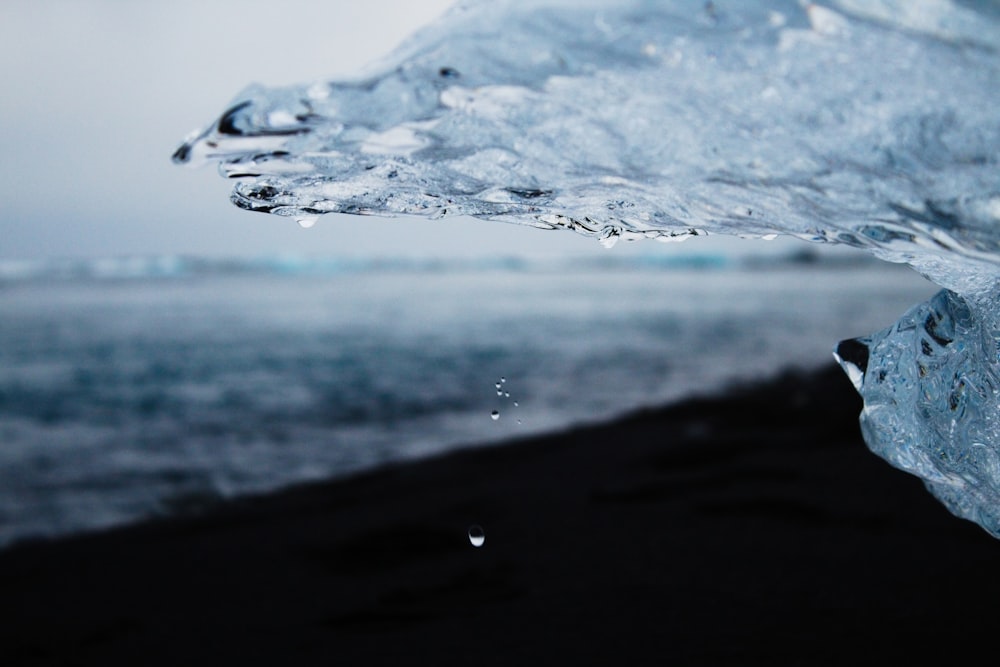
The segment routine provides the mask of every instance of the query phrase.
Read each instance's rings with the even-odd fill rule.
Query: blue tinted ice
[[[866,401],[861,417],[862,432],[870,448],[895,466],[922,477],[930,490],[955,514],[977,522],[995,536],[1000,537],[1000,412],[998,408],[1000,333],[995,322],[978,317],[962,297],[944,289],[929,301],[911,308],[896,324],[863,340],[845,341],[838,346],[838,357]]]
[[[383,215],[465,215],[575,231],[612,243],[621,238],[679,239],[709,233],[765,236],[776,233],[867,249],[887,261],[905,262],[949,290],[870,341],[842,346],[841,357],[865,399],[864,432],[870,446],[893,463],[922,476],[951,509],[996,533],[995,508],[1000,507],[997,473],[997,289],[1000,255],[1000,5],[987,1],[914,0],[746,1],[535,0],[462,2],[380,64],[355,79],[273,89],[250,87],[216,121],[184,143],[173,157],[180,163],[218,162],[223,175],[238,179],[231,200],[242,208],[304,219],[331,212]]]

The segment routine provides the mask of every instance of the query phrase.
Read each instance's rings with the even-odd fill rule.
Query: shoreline
[[[602,418],[586,420],[544,430],[531,430],[519,435],[507,435],[471,442],[456,443],[429,454],[386,461],[315,479],[297,480],[275,487],[226,495],[215,493],[196,494],[163,502],[169,509],[106,525],[82,528],[66,532],[27,534],[7,542],[0,542],[0,556],[9,551],[87,539],[134,529],[194,520],[262,502],[273,503],[287,495],[297,495],[313,488],[320,489],[333,485],[353,483],[397,469],[434,463],[463,453],[510,449],[578,435],[587,438],[591,431],[611,429],[620,424],[628,424],[635,420],[671,412],[676,408],[695,407],[699,408],[717,401],[727,401],[762,387],[770,387],[788,377],[807,379],[814,375],[833,375],[829,362],[812,368],[787,368],[774,375],[757,380],[735,379],[722,387],[702,393],[695,393],[658,405],[641,406]]]
[[[1000,588],[994,564],[1000,545],[977,526],[951,516],[913,477],[891,468],[864,447],[856,421],[861,402],[840,370],[832,365],[814,373],[787,373],[776,379],[633,414],[611,422],[484,448],[466,448],[422,460],[224,503],[200,515],[170,518],[57,540],[17,543],[0,552],[0,662],[6,665],[347,664],[712,664],[853,664],[907,658],[951,660],[987,648],[996,620],[989,607]],[[483,547],[471,547],[465,531],[478,523],[486,533]]]

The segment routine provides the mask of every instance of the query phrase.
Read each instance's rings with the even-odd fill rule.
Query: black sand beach
[[[696,400],[595,426],[489,449],[474,450],[233,503],[195,517],[164,520],[79,538],[17,546],[0,554],[0,665],[623,665],[960,664],[982,651],[992,654],[998,623],[1000,543],[972,524],[954,518],[927,493],[919,480],[892,469],[865,449],[856,424],[860,401],[840,371],[832,367],[813,374],[789,374],[763,385],[732,390],[725,398]],[[485,528],[485,546],[472,548],[465,533],[472,523]]]

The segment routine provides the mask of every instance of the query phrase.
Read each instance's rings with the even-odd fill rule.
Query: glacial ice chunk
[[[355,79],[276,88],[247,87],[215,122],[190,136],[173,156],[177,163],[217,162],[223,175],[237,180],[231,199],[239,207],[307,221],[326,213],[441,216],[456,214],[578,231],[610,244],[622,238],[672,240],[711,233],[766,237],[777,233],[866,249],[884,260],[907,263],[948,290],[866,342],[843,343],[838,356],[865,398],[864,433],[871,448],[904,469],[921,475],[947,507],[997,533],[996,435],[1000,253],[1000,6],[969,0],[740,0],[465,0],[386,59]]]
[[[838,346],[837,357],[865,401],[861,417],[862,432],[869,447],[893,465],[921,477],[930,491],[956,515],[976,522],[1000,539],[1000,364],[1000,331],[995,320],[976,311],[983,307],[944,289],[927,302],[911,308],[896,324],[867,338],[845,341]],[[996,312],[996,303],[985,305],[991,315]]]
[[[1000,20],[984,13],[975,32],[965,10],[946,0],[917,3],[861,3],[845,0],[828,7],[791,0],[768,2],[502,0],[460,3],[440,23],[423,31],[385,62],[355,80],[270,89],[251,85],[217,120],[176,150],[176,162],[217,161],[224,176],[239,179],[231,198],[241,208],[299,218],[331,212],[436,216],[462,214],[552,228],[564,227],[607,240],[649,237],[669,240],[707,233],[763,236],[777,232],[805,239],[864,247],[891,261],[909,261],[922,271],[961,282],[970,271],[995,273],[1000,240],[994,230],[1000,219],[1000,119],[998,115]]]

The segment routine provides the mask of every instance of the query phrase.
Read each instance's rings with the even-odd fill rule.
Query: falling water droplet
[[[500,412],[497,410],[493,410],[491,414],[491,416],[492,420],[497,421],[500,417]]]
[[[471,544],[475,547],[482,547],[485,542],[485,534],[483,528],[478,525],[472,525],[468,530],[468,537]]]
[[[306,229],[313,227],[316,223],[318,219],[318,216],[305,216],[303,217],[297,217],[296,221],[301,228]]]

